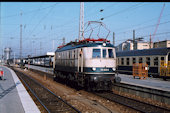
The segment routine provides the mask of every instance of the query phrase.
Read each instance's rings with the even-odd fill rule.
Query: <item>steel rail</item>
[[[93,93],[96,95],[105,99],[108,99],[109,100],[120,104],[133,109],[142,113],[154,113],[152,112],[157,113],[161,113],[159,112],[165,113],[169,113],[170,111],[169,109],[154,105],[144,102],[137,100],[127,97],[116,94],[115,94],[112,92],[105,92],[103,93]]]
[[[31,77],[30,77],[27,75],[21,72],[15,70],[16,72],[21,74],[27,77],[40,86],[54,96],[59,100],[65,104],[73,110],[78,113],[82,113],[77,109],[75,108],[71,105],[65,101],[61,98],[56,95],[51,91],[47,88],[43,86],[43,85],[39,83]],[[50,113],[50,110],[43,104],[42,104],[45,109]],[[41,100],[40,103],[43,103]],[[40,100],[39,98],[38,100]],[[30,91],[31,91],[31,90],[30,89]],[[34,91],[34,93],[35,93],[35,92]],[[37,97],[38,97],[38,96],[37,95]]]

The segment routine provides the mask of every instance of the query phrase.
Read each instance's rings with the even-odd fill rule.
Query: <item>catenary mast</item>
[[[83,40],[84,38],[84,2],[81,2],[80,5],[80,13],[79,26],[79,40]]]

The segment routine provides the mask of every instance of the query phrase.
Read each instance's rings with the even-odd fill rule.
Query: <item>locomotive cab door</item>
[[[81,48],[78,53],[78,72],[83,72],[83,55],[84,57],[83,53],[83,49]]]

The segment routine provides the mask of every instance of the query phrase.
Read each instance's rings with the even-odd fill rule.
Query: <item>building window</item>
[[[129,58],[126,58],[126,62],[128,66],[129,64]]]
[[[99,49],[93,49],[93,56],[91,57],[96,58],[101,58],[101,50]]]
[[[149,67],[150,63],[150,57],[146,57],[146,62],[148,65]]]
[[[133,58],[133,64],[137,63],[136,62],[136,58]]]
[[[124,65],[124,58],[121,58],[121,64]]]
[[[142,57],[139,57],[139,63],[140,63],[144,62],[141,60],[143,60]]]
[[[154,60],[154,66],[158,66],[158,57],[155,57]]]

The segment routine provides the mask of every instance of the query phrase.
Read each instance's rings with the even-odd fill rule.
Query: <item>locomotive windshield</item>
[[[101,56],[101,50],[99,49],[93,49],[93,58],[100,58]]]
[[[93,58],[102,58],[100,57],[105,58],[114,58],[113,49],[93,49],[92,59]],[[102,53],[101,54],[101,52],[102,52]]]
[[[103,58],[106,58],[106,49],[103,49]]]

